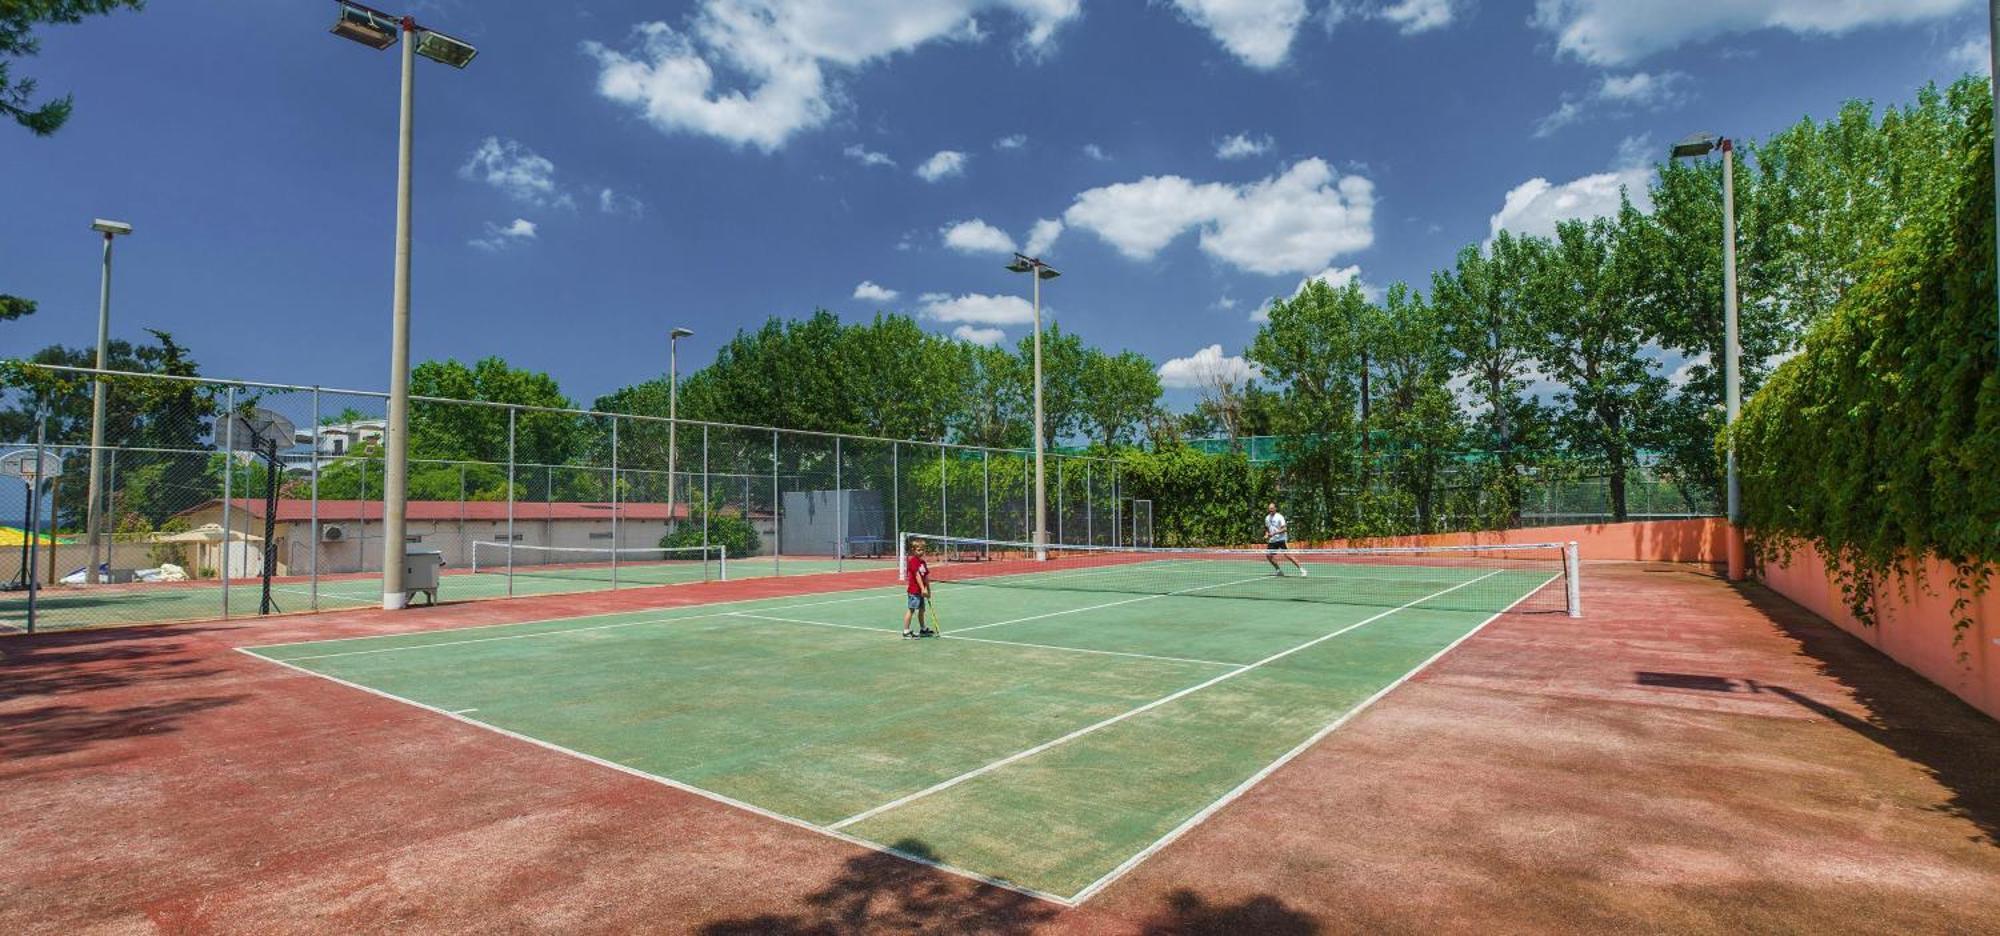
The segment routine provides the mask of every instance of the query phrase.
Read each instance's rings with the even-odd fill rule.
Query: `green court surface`
[[[923,860],[1069,903],[1080,901],[1494,616],[1553,581],[1545,571],[1371,567],[1354,573],[1276,578],[1251,563],[1153,593],[1060,581],[938,585],[944,640],[899,639],[904,600],[894,587],[489,627],[254,648],[246,652]]]
[[[224,617],[221,582],[211,580],[191,582],[84,586],[43,586],[37,602],[37,630],[53,630],[100,626],[211,620]],[[615,586],[608,568],[517,568],[510,593],[507,575],[499,572],[472,574],[447,570],[440,582],[440,601],[452,601],[605,591]],[[843,562],[825,559],[755,557],[728,562],[728,579],[739,579],[887,569],[892,567],[888,560],[847,559]],[[322,576],[317,587],[317,610],[380,606],[381,579],[373,574]],[[699,563],[632,564],[619,568],[617,588],[691,583],[705,580]],[[316,592],[307,578],[285,578],[273,582],[272,595],[279,613],[314,610]],[[253,616],[259,612],[262,586],[256,579],[236,579],[229,588],[229,618]],[[17,591],[0,594],[0,632],[24,629],[27,615],[26,593]]]

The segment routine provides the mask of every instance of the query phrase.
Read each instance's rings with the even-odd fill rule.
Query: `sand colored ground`
[[[2000,932],[2000,725],[1765,590],[1727,587],[1704,568],[1601,564],[1586,569],[1586,617],[1505,616],[1077,910],[964,880],[235,653],[233,647],[885,584],[885,575],[781,579],[481,603],[396,615],[355,612],[270,622],[106,630],[0,640],[0,932],[692,932],[719,933],[976,932]]]

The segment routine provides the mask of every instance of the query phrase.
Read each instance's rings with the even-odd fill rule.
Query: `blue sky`
[[[465,72],[418,61],[414,354],[470,360],[489,355],[553,374],[577,401],[663,373],[667,329],[691,326],[683,367],[699,366],[737,329],[823,307],[855,319],[885,308],[917,315],[929,328],[985,342],[1024,334],[1026,279],[1001,270],[1008,248],[1033,245],[1066,274],[1044,292],[1048,314],[1098,346],[1148,354],[1175,384],[1203,367],[1235,367],[1261,305],[1313,276],[1418,282],[1499,225],[1531,232],[1615,206],[1619,184],[1638,185],[1668,142],[1694,129],[1754,138],[1853,98],[1904,102],[1920,83],[1985,69],[1984,4],[1971,0],[1127,0],[761,0],[563,5],[430,0],[413,9],[420,21],[475,43],[481,54]],[[96,216],[130,221],[137,234],[118,243],[113,333],[171,330],[213,375],[364,388],[387,386],[397,58],[331,37],[332,2],[154,2],[149,10],[41,30],[43,52],[16,69],[76,98],[76,117],[52,139],[0,127],[0,290],[40,300],[40,313],[0,330],[0,355],[93,341],[97,291]]]

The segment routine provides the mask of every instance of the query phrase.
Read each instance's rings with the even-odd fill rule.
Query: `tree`
[[[1646,352],[1651,330],[1633,296],[1639,256],[1621,249],[1621,233],[1644,221],[1627,198],[1617,220],[1565,221],[1558,225],[1555,239],[1541,250],[1529,276],[1528,304],[1537,337],[1533,348],[1546,376],[1560,388],[1555,394],[1557,423],[1568,452],[1601,468],[1608,475],[1611,512],[1617,522],[1628,518],[1627,479],[1640,447],[1657,439],[1656,413],[1667,384]]]
[[[0,321],[12,321],[34,313],[38,306],[35,301],[0,293]]]
[[[1481,409],[1485,432],[1482,446],[1498,451],[1496,487],[1517,516],[1521,495],[1520,466],[1534,460],[1533,430],[1537,423],[1535,402],[1525,395],[1531,366],[1533,331],[1524,297],[1536,247],[1502,229],[1484,251],[1475,245],[1461,249],[1453,269],[1434,272],[1432,297],[1444,342],[1454,356],[1454,370],[1466,378]]]
[[[1380,327],[1370,342],[1377,379],[1374,425],[1387,442],[1388,475],[1397,492],[1408,499],[1419,533],[1438,530],[1438,505],[1447,472],[1464,446],[1464,425],[1450,386],[1454,358],[1443,338],[1443,324],[1437,308],[1400,282],[1387,289]]]
[[[10,64],[3,57],[26,57],[38,54],[39,43],[29,32],[39,23],[67,24],[80,22],[87,16],[107,14],[122,8],[137,10],[143,8],[144,0],[34,0],[34,2],[0,4],[0,113],[10,117],[37,136],[51,135],[66,122],[72,111],[73,101],[68,95],[36,105],[32,102],[37,86],[35,79],[10,77]]]
[[[1304,538],[1354,531],[1361,514],[1359,500],[1367,488],[1367,469],[1361,456],[1360,377],[1367,338],[1359,326],[1373,314],[1370,304],[1356,283],[1337,289],[1316,279],[1290,299],[1273,303],[1268,320],[1254,338],[1248,355],[1281,395],[1274,422],[1281,439],[1280,450],[1294,485],[1289,513]]]
[[[1132,441],[1161,395],[1160,380],[1152,362],[1142,355],[1127,351],[1114,356],[1092,349],[1087,355],[1083,371],[1083,420],[1092,439],[1108,449]]]
[[[487,357],[469,367],[454,360],[422,362],[411,371],[412,395],[555,409],[570,409],[574,405],[562,394],[556,381],[545,373],[514,368],[498,357]],[[508,410],[503,407],[420,401],[413,401],[410,412],[411,458],[431,460],[464,460],[503,464],[509,460]],[[585,450],[585,426],[572,414],[522,410],[515,420],[512,456],[517,464],[559,465]]]
[[[1062,439],[1080,434],[1085,431],[1087,396],[1089,392],[1085,376],[1091,354],[1078,336],[1063,331],[1059,324],[1051,323],[1042,333],[1042,366],[1044,433],[1046,445],[1053,447]],[[1020,363],[1019,375],[1032,408],[1033,335],[1022,337],[1016,348]]]

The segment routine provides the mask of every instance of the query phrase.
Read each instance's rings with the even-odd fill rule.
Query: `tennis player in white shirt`
[[[1267,540],[1267,559],[1273,567],[1275,575],[1282,577],[1282,569],[1277,560],[1288,548],[1288,526],[1286,518],[1279,512],[1275,502],[1267,503],[1267,515],[1265,521]],[[1287,554],[1283,556],[1302,577],[1310,575],[1292,556]]]

